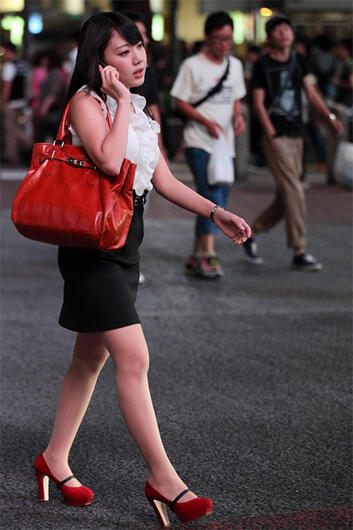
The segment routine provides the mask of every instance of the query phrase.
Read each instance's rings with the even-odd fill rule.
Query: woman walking
[[[80,36],[77,60],[69,89],[69,98],[73,96],[70,123],[73,144],[83,146],[94,163],[108,175],[118,175],[124,157],[137,164],[134,186],[134,212],[126,244],[121,249],[110,251],[94,251],[63,247],[59,248],[59,267],[64,280],[64,300],[59,321],[63,327],[77,332],[72,361],[62,383],[55,423],[49,443],[43,453],[36,459],[35,466],[41,500],[48,500],[47,484],[49,478],[59,485],[66,504],[78,506],[90,504],[95,494],[73,477],[68,461],[70,450],[92,395],[99,374],[110,354],[115,368],[119,406],[125,422],[147,465],[146,497],[154,509],[162,527],[169,526],[166,506],[172,509],[181,521],[186,523],[212,512],[212,499],[198,497],[188,490],[169,460],[162,443],[149,390],[147,375],[149,361],[148,350],[135,306],[139,274],[139,256],[138,249],[143,237],[143,205],[146,194],[154,187],[159,194],[186,209],[207,217],[211,216],[219,228],[237,244],[244,242],[250,235],[250,229],[244,220],[200,196],[174,178],[158,149],[158,125],[143,112],[145,101],[141,96],[131,94],[129,89],[143,84],[146,65],[146,55],[141,36],[135,24],[124,15],[114,12],[103,12],[93,16],[84,24]],[[108,127],[106,119],[107,107],[112,118],[112,128]]]

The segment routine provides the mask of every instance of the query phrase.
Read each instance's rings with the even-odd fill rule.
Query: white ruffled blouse
[[[134,111],[130,113],[130,118],[128,130],[127,145],[125,158],[137,164],[133,188],[137,195],[143,195],[145,190],[150,191],[153,187],[151,181],[153,174],[159,158],[158,135],[160,131],[160,127],[158,123],[147,116],[143,110],[146,105],[146,98],[137,94],[131,94],[131,99]],[[108,96],[106,105],[97,93],[84,86],[77,92],[85,91],[99,101],[105,117],[108,109],[113,122],[117,106],[116,100]],[[83,145],[72,125],[68,130],[71,132],[73,145]]]

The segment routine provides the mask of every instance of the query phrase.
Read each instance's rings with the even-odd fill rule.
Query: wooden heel
[[[160,524],[162,528],[169,528],[171,525],[167,512],[166,506],[167,505],[162,502],[151,498],[150,502],[156,514]]]
[[[42,501],[48,501],[49,499],[49,477],[46,475],[38,471],[36,471],[36,475],[38,487],[38,491],[39,499]]]
[[[145,488],[145,496],[152,506],[163,529],[171,526],[166,509],[168,506],[183,523],[190,522],[212,513],[213,503],[210,498],[196,497],[189,501],[180,502],[180,499],[186,495],[190,491],[187,489],[183,490],[173,501],[171,501],[158,492],[148,481],[146,481]]]

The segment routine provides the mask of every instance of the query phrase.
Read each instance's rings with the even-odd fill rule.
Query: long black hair
[[[84,24],[79,35],[78,42],[78,52],[75,66],[68,90],[67,101],[85,84],[105,100],[106,96],[101,91],[102,80],[99,70],[99,64],[104,62],[103,55],[105,49],[111,37],[113,30],[117,31],[129,44],[134,45],[143,42],[142,37],[135,23],[122,13],[111,11],[109,12],[101,12],[90,17]]]

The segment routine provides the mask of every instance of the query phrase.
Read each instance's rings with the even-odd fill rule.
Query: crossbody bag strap
[[[288,86],[289,81],[291,78],[295,68],[296,62],[296,52],[293,50],[291,50],[291,54],[290,63],[288,70],[285,71],[285,75],[282,76],[282,78],[280,86],[278,91],[274,96],[272,101],[274,102],[274,100],[279,100]],[[268,114],[271,114],[273,110],[274,106],[273,102],[269,107],[268,110]]]
[[[223,82],[225,81],[228,76],[230,67],[230,61],[228,57],[227,58],[227,65],[225,71],[220,79],[215,86],[211,88],[205,96],[196,102],[190,104],[194,107],[197,107],[208,99],[213,95],[221,91],[223,86]]]

